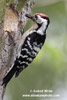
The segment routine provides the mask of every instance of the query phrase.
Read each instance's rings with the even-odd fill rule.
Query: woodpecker
[[[26,13],[26,17],[30,18],[34,23],[34,26],[26,32],[24,33],[22,37],[24,41],[22,42],[21,40],[20,45],[18,48],[20,48],[19,51],[18,56],[17,54],[16,60],[15,60],[13,65],[11,67],[7,72],[4,78],[3,79],[3,84],[6,86],[9,81],[10,81],[14,74],[15,74],[15,77],[17,77],[20,73],[22,71],[30,64],[39,52],[43,45],[45,41],[46,37],[46,31],[50,22],[50,21],[47,15],[41,13],[37,13],[33,15],[27,14]]]

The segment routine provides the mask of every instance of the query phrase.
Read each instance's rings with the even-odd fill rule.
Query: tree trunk
[[[25,14],[29,13],[28,14],[31,12],[32,5],[34,4],[34,0],[0,0],[0,100],[3,100],[4,92],[5,94],[5,90],[6,86],[5,88],[2,84],[3,77],[5,76],[6,72],[13,62],[15,58],[17,53],[18,53],[17,48],[18,47],[20,43],[19,44],[19,40],[23,40],[21,37],[20,30],[21,30],[23,33],[23,30],[27,22],[27,17],[26,19]],[[8,19],[3,17],[5,16],[5,12],[6,10],[5,9],[7,8],[6,4],[7,6],[7,2],[9,6],[11,3],[15,5],[15,9],[18,9],[15,11],[19,11],[18,16],[19,16],[18,19],[21,20],[22,23],[21,24],[20,22],[21,26],[19,31],[18,29],[15,33],[15,37],[14,39],[15,43],[15,47],[13,44],[8,35],[8,37],[7,37],[3,34],[5,34],[4,29],[4,24],[7,20]],[[4,23],[4,19],[6,20]],[[9,8],[8,9],[9,11]],[[11,13],[10,14],[11,16]]]

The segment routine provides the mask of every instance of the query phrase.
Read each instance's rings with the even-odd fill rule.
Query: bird
[[[22,35],[23,41],[20,41],[19,45],[20,44],[18,48],[19,51],[14,62],[7,72],[6,73],[3,79],[3,81],[2,85],[6,86],[15,74],[15,77],[18,77],[21,72],[26,68],[30,65],[28,64],[31,64],[34,59],[34,57],[35,59],[37,55],[41,49],[45,42],[46,38],[46,32],[48,27],[50,23],[50,19],[49,18],[46,14],[40,13],[35,13],[34,15],[28,14],[24,15],[28,18],[31,19],[34,23],[35,24],[31,27],[33,28],[31,28],[26,32]]]

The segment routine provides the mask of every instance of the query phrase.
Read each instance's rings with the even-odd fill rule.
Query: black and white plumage
[[[39,13],[36,14],[32,16],[28,14],[25,16],[27,17],[31,19],[32,19],[35,24],[33,28],[30,29],[30,30],[23,34],[23,37],[24,41],[20,43],[20,48],[19,46],[20,50],[19,48],[19,53],[16,58],[16,60],[15,60],[13,65],[11,67],[6,74],[6,75],[3,80],[3,84],[6,85],[7,85],[7,84],[13,76],[15,73],[15,77],[17,77],[23,69],[24,69],[31,63],[38,53],[42,47],[45,41],[46,37],[46,31],[50,21],[49,22],[49,17],[48,19],[47,15]]]

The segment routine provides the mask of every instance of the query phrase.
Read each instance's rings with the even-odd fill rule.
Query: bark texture
[[[0,100],[3,100],[3,98],[5,90],[6,87],[5,87],[1,85],[2,83],[3,78],[6,72],[13,62],[15,58],[17,53],[18,53],[18,50],[17,49],[20,43],[18,42],[21,40],[23,40],[21,36],[20,30],[21,31],[23,32],[23,30],[27,22],[27,17],[26,19],[25,14],[29,13],[28,14],[31,12],[32,5],[33,7],[34,0],[4,0],[0,0],[0,8],[4,8],[0,10],[1,15],[0,16]],[[17,8],[18,11],[19,9],[18,17],[19,15],[18,20],[20,21],[21,20],[22,24],[21,22],[21,26],[20,29],[15,32],[14,41],[15,41],[15,45],[13,44],[8,35],[7,39],[4,35],[3,24],[3,20],[5,12],[5,10],[6,6],[7,8],[6,3],[5,1],[8,1],[8,5],[10,5],[12,3],[16,4],[15,5],[15,10]],[[22,5],[21,3],[22,1]]]

